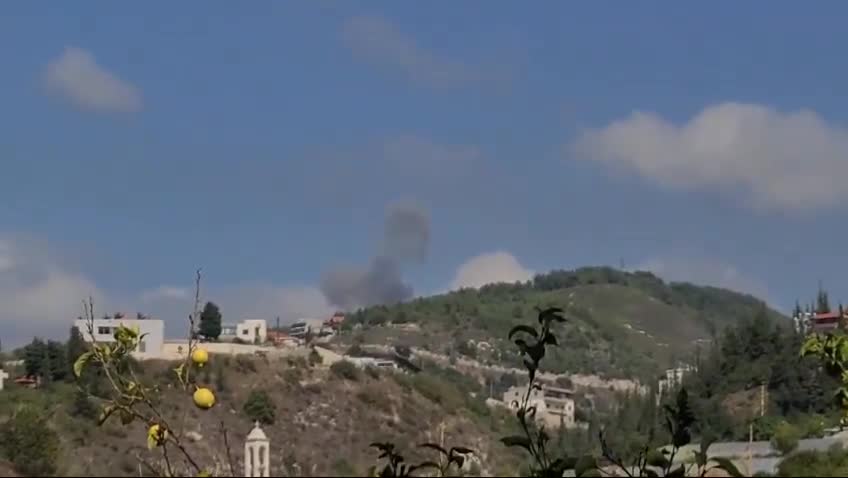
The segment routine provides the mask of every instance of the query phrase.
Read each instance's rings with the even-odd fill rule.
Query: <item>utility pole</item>
[[[279,332],[280,330],[280,316],[276,317],[276,331]]]
[[[763,417],[765,413],[766,395],[766,386],[764,381],[762,384],[761,382],[760,393],[760,417]]]
[[[753,420],[749,425],[749,434],[748,457],[748,473],[751,473],[753,469],[752,459],[753,459],[752,449],[753,435]]]

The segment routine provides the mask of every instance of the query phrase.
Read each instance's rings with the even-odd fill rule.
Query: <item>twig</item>
[[[167,442],[162,443],[163,453],[163,455],[166,465],[169,478],[174,476],[170,460],[168,455],[167,446]]]
[[[231,449],[229,443],[227,429],[226,429],[223,421],[220,421],[220,427],[222,432],[228,463],[230,470],[231,476],[235,477],[236,476],[235,468],[233,464],[231,453]]]

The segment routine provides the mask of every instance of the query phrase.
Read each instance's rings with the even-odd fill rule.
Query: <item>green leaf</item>
[[[454,447],[450,450],[453,452],[465,455],[466,454],[473,454],[474,452],[473,450],[465,447]]]
[[[93,351],[87,351],[79,356],[73,365],[73,369],[74,375],[78,378],[80,377],[83,369],[87,363],[93,356]]]
[[[508,340],[512,340],[513,335],[519,332],[524,332],[530,335],[535,338],[537,338],[538,334],[536,330],[532,327],[525,325],[520,325],[513,327],[510,331],[508,335]]]
[[[509,436],[499,439],[503,444],[508,447],[521,447],[526,449],[526,450],[530,451],[531,444],[530,440],[526,437],[520,436]]]
[[[710,459],[718,464],[714,468],[722,470],[732,477],[736,478],[746,476],[742,474],[731,460],[725,457],[714,457]]]

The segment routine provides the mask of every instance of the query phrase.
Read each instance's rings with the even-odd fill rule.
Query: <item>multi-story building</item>
[[[696,370],[693,366],[686,364],[665,371],[665,375],[659,379],[656,399],[658,406],[661,401],[663,394],[672,390],[682,385],[684,376]]]
[[[803,312],[792,318],[797,332],[804,334],[811,333],[825,333],[839,329],[842,324],[848,321],[848,313],[834,312],[817,313],[807,312]]]
[[[221,329],[221,334],[218,340],[231,341],[238,339],[243,342],[254,344],[259,344],[263,343],[267,340],[268,336],[267,322],[263,319],[255,319],[253,320],[244,320],[235,324],[229,323],[222,324]]]
[[[74,325],[80,332],[84,340],[90,343],[95,340],[101,343],[115,342],[114,333],[120,325],[131,328],[138,327],[140,334],[145,335],[132,355],[138,359],[146,359],[159,358],[162,354],[164,339],[164,321],[157,319],[134,319],[120,318],[118,319],[96,319],[92,321],[93,335],[89,330],[89,325],[85,319],[76,319]]]
[[[300,319],[291,325],[289,331],[289,335],[296,338],[303,339],[309,334],[316,336],[319,335],[324,325],[324,320],[320,319]]]
[[[542,389],[533,388],[528,399],[528,406],[536,408],[535,419],[549,427],[562,426],[568,428],[575,426],[575,408],[572,391],[570,390],[546,385],[542,385]],[[511,409],[518,409],[523,401],[526,393],[526,387],[515,386],[508,389],[504,394],[504,403]]]

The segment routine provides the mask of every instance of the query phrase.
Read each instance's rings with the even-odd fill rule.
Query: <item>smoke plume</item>
[[[380,247],[380,253],[373,257],[367,267],[337,267],[324,273],[320,282],[320,287],[328,302],[334,305],[348,310],[369,305],[395,303],[413,297],[413,288],[403,280],[401,266],[412,263],[421,263],[426,260],[429,252],[430,232],[430,219],[427,212],[412,204],[396,204],[389,208],[384,223],[383,241]]]

